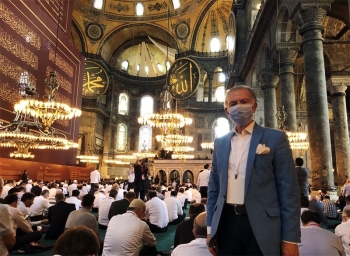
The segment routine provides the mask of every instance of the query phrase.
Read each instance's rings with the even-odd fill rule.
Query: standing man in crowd
[[[295,159],[295,168],[297,175],[299,187],[300,197],[308,197],[309,193],[309,185],[308,181],[309,171],[307,168],[303,167],[304,161],[303,159],[298,157],[298,158]]]
[[[257,108],[256,96],[252,88],[245,86],[235,86],[227,92],[224,104],[225,111],[228,116],[235,124],[233,131],[215,140],[211,173],[208,188],[207,215],[206,223],[208,232],[207,241],[210,252],[215,255],[298,255],[298,249],[297,244],[300,240],[300,205],[299,194],[294,192],[298,185],[292,154],[286,133],[278,130],[260,127],[252,118]]]
[[[148,170],[147,163],[148,159],[140,159],[142,160],[138,160],[134,167],[135,176],[134,183],[134,189],[136,196],[137,199],[140,195],[140,198],[141,200],[145,200],[145,196],[146,192],[148,175]]]
[[[99,184],[100,180],[100,174],[98,169],[96,169],[90,173],[90,178],[91,188],[95,187],[94,186]]]
[[[201,173],[200,171],[197,181],[197,186],[199,189],[201,196],[201,198],[207,198],[207,194],[209,179],[210,175],[209,164],[205,164],[204,166],[204,169]]]

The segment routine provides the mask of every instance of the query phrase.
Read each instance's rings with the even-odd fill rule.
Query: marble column
[[[208,72],[209,89],[208,94],[208,102],[212,102],[213,88],[213,74],[209,74]]]
[[[262,85],[261,87],[264,92],[264,117],[265,127],[276,128],[277,126],[277,120],[276,115],[277,111],[276,90],[277,86],[276,86],[279,79],[277,73],[270,70],[264,69],[262,69],[259,74],[259,79]]]
[[[327,82],[327,90],[331,93],[333,114],[334,134],[335,151],[336,159],[336,176],[335,178],[339,185],[344,184],[346,180],[349,176],[350,167],[349,144],[349,136],[347,115],[345,93],[348,84],[350,85],[350,77],[342,77],[332,76]]]
[[[281,101],[288,116],[284,124],[286,125],[287,131],[291,131],[293,132],[297,131],[296,108],[295,98],[294,83],[294,62],[296,58],[298,51],[297,49],[289,49],[279,49],[280,59],[280,67],[279,74],[281,93]]]
[[[108,158],[109,151],[111,147],[112,140],[116,139],[114,138],[112,138],[111,134],[112,132],[110,123],[108,118],[104,125],[104,137],[103,154],[102,161],[100,169],[101,177],[105,178],[109,178],[108,167],[108,165],[103,161],[105,160],[109,159]]]
[[[332,169],[332,157],[330,137],[330,130],[328,112],[328,107],[326,85],[323,50],[323,41],[322,37],[323,29],[323,22],[327,12],[330,8],[330,0],[316,0],[314,1],[308,1],[307,4],[301,4],[300,11],[302,22],[299,32],[302,36],[303,40],[302,44],[303,48],[304,60],[305,88],[306,92],[307,116],[311,167],[312,189],[315,190],[324,189],[330,191],[335,191],[334,180]]]

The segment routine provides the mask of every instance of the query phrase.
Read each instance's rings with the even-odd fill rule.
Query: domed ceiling
[[[228,19],[233,1],[221,0],[216,1],[210,0],[180,0],[180,8],[174,9],[172,1],[166,0],[132,1],[127,1],[103,0],[102,10],[95,9],[92,5],[94,0],[75,0],[73,16],[72,41],[79,50],[86,53],[101,55],[108,63],[119,69],[121,60],[120,56],[128,47],[132,47],[137,42],[147,41],[149,36],[160,44],[176,49],[179,52],[184,52],[190,50],[210,52],[210,41],[214,36],[220,40],[220,50],[226,50],[226,44],[225,40],[228,32]],[[136,4],[141,3],[144,9],[144,13],[141,17],[136,15]]]

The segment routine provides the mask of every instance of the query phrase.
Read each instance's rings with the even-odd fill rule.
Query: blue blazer
[[[286,133],[278,130],[268,128],[264,128],[255,123],[252,134],[248,155],[245,182],[245,193],[244,202],[246,206],[247,212],[254,234],[261,250],[264,255],[280,255],[280,249],[281,241],[300,242],[300,204],[298,184],[292,154]],[[215,140],[211,173],[208,188],[207,215],[206,224],[211,227],[211,240],[215,237],[223,208],[226,199],[228,175],[228,164],[231,147],[231,143],[232,131],[226,135]],[[256,154],[256,150],[259,144],[264,144],[271,149],[269,154]]]

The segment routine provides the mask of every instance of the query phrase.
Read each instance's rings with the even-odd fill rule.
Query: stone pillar
[[[280,67],[279,74],[281,93],[281,101],[288,116],[288,117],[284,124],[285,124],[287,131],[291,131],[293,132],[297,131],[296,108],[294,86],[294,62],[296,58],[298,51],[297,49],[279,49],[280,57]]]
[[[344,184],[346,180],[349,176],[350,167],[349,144],[349,136],[347,115],[346,106],[346,100],[345,100],[347,85],[350,85],[350,77],[336,77],[332,76],[327,82],[327,90],[331,93],[333,114],[334,132],[335,153],[336,157],[336,180],[340,186],[341,185]]]
[[[213,87],[212,82],[213,84],[213,74],[209,74],[208,72],[209,89],[208,96],[208,102],[212,102]]]
[[[276,92],[276,85],[279,79],[277,74],[275,72],[268,70],[264,69],[260,71],[259,75],[259,79],[262,84],[261,88],[264,92],[264,115],[265,127],[276,128],[277,126],[277,120],[276,115],[277,111]]]
[[[104,138],[103,153],[102,162],[100,167],[100,171],[101,177],[105,178],[109,178],[108,169],[108,165],[103,161],[108,159],[108,156],[112,141],[112,140],[116,138],[111,138],[111,126],[109,120],[107,120],[104,125]]]
[[[302,1],[300,8],[300,13],[302,21],[302,25],[298,31],[302,36],[303,42],[305,85],[306,94],[307,114],[308,130],[311,166],[312,190],[324,189],[330,191],[335,191],[334,180],[332,169],[332,157],[330,137],[330,132],[327,97],[323,50],[323,41],[322,37],[323,29],[323,22],[327,12],[330,8],[331,0],[317,0],[313,1]]]

